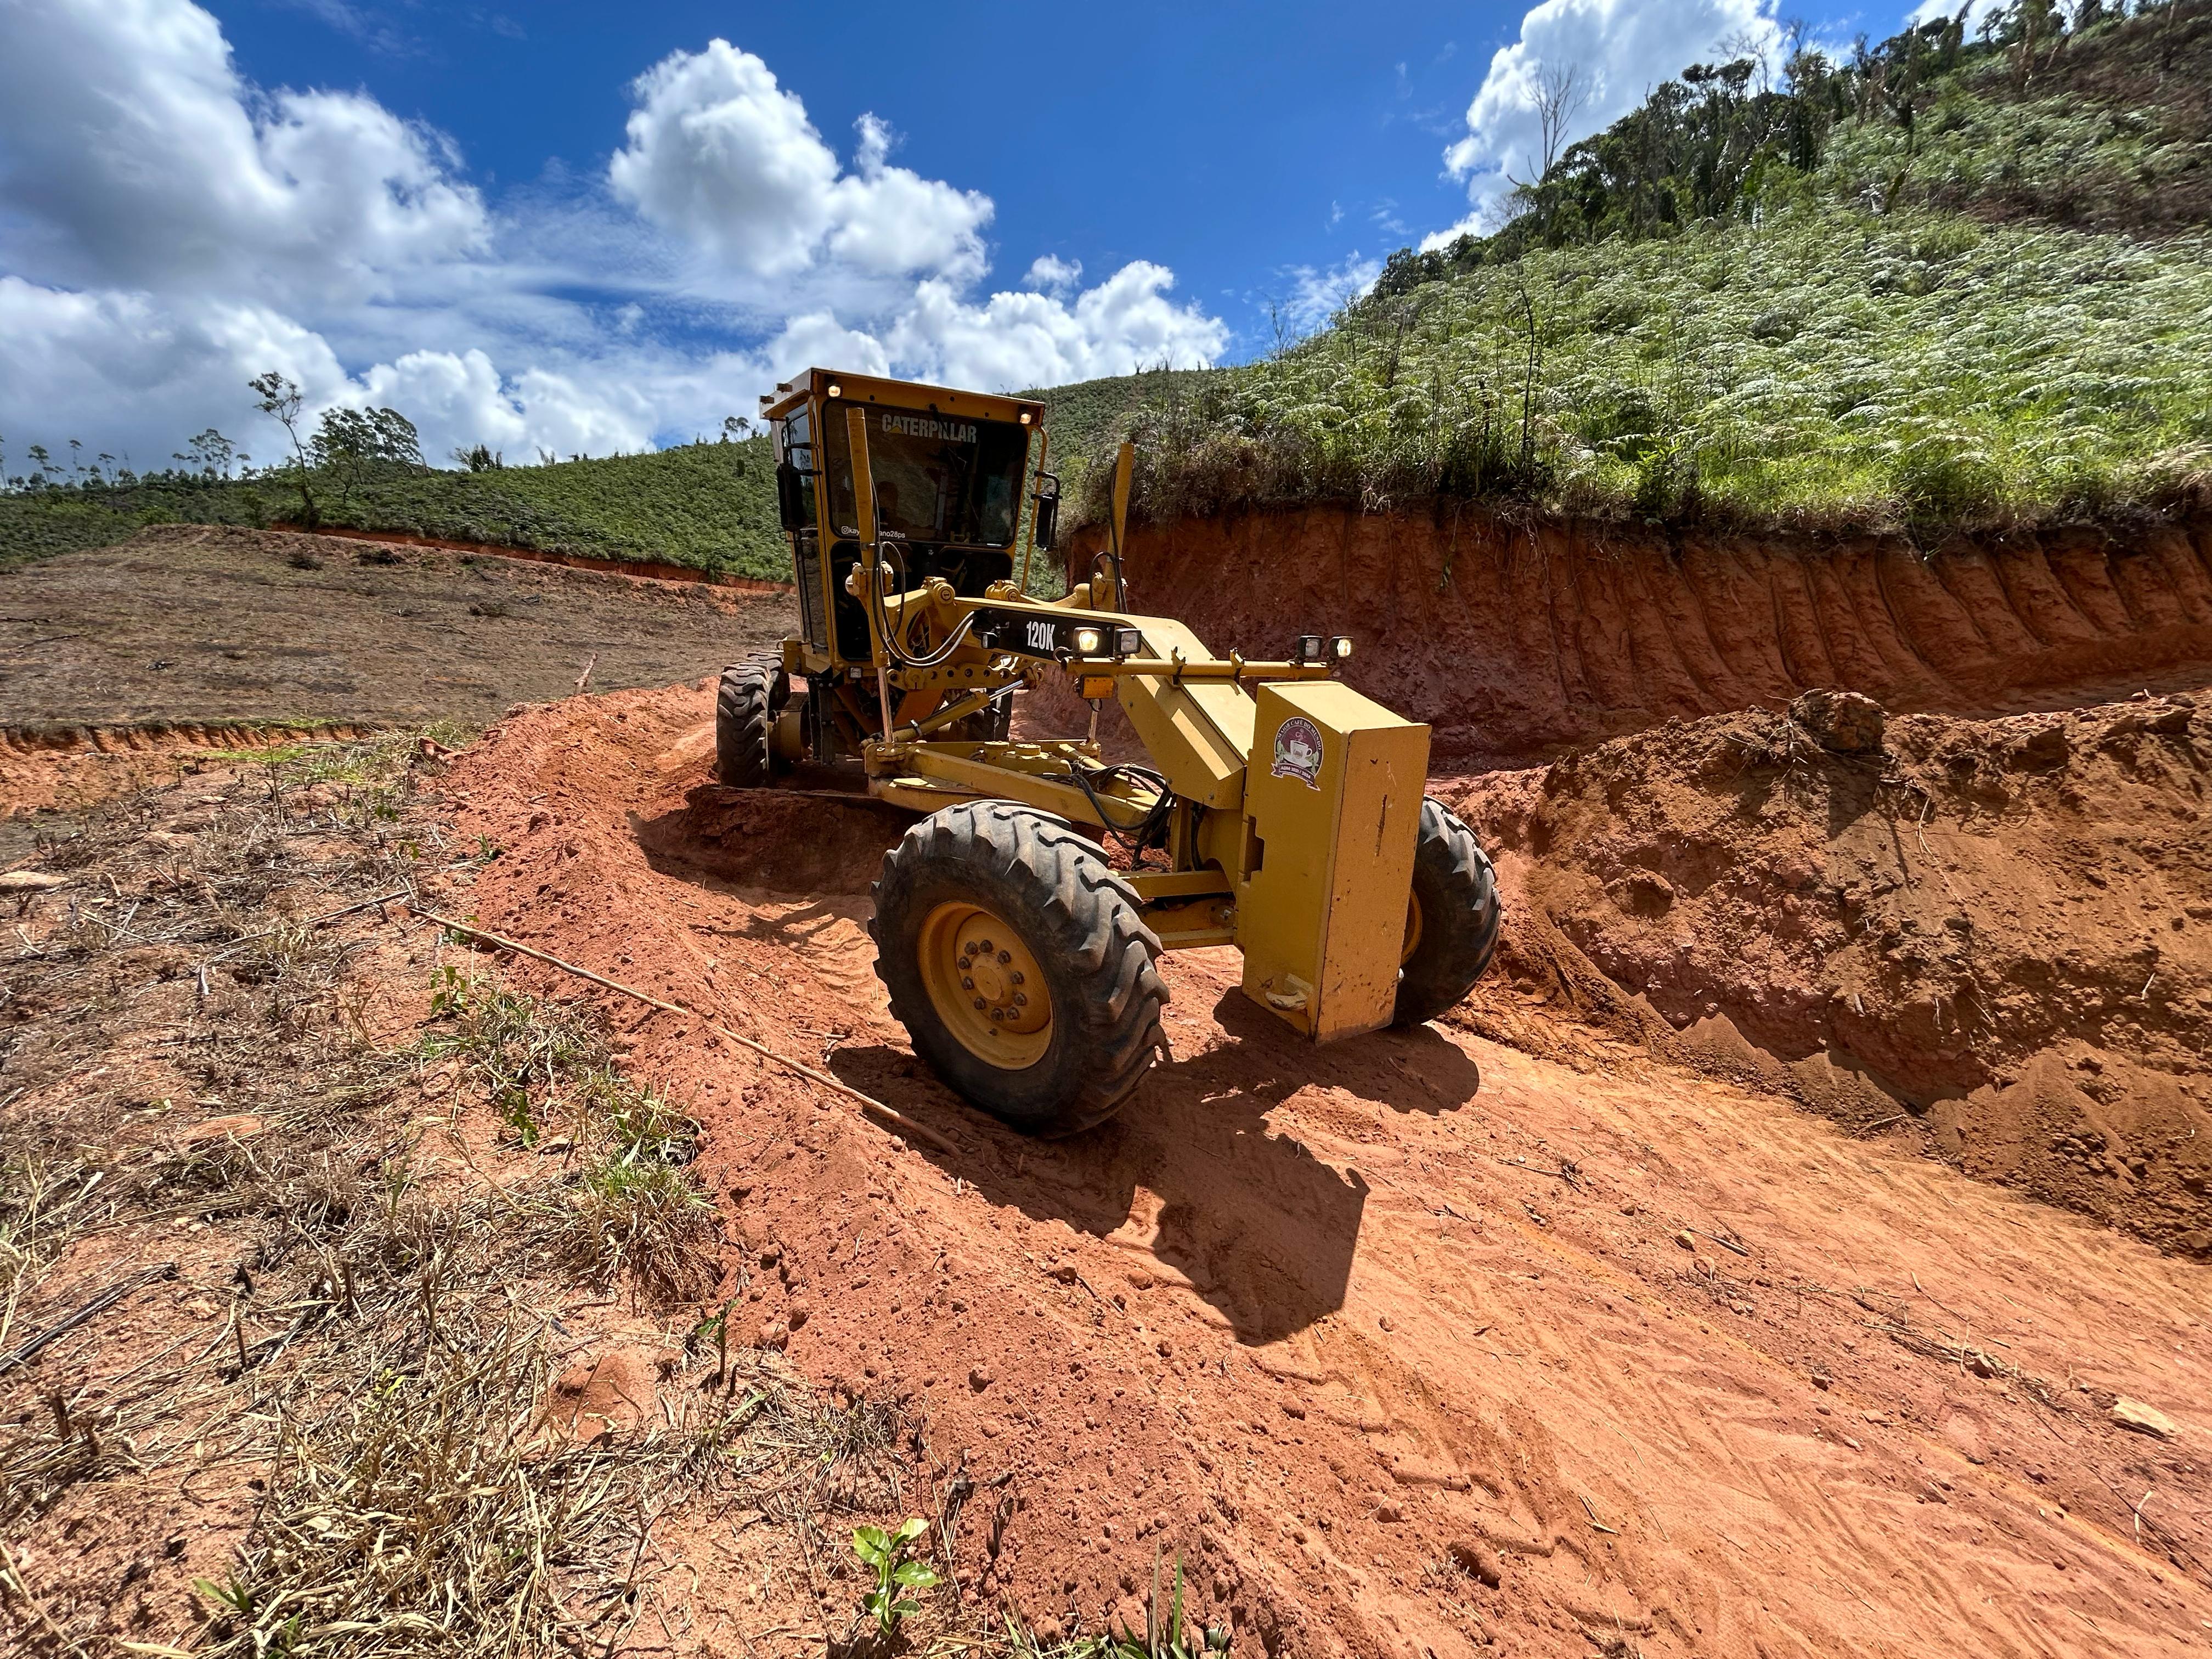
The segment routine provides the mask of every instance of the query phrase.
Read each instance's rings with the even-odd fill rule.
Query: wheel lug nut
[[[987,1006],[986,1000],[979,996],[974,999],[974,1006],[978,1010],[983,1010]]]
[[[994,948],[991,940],[986,939],[981,941],[979,948],[982,952],[988,953]]]
[[[971,991],[975,988],[973,979],[969,977],[963,977],[963,988]]]
[[[998,960],[1003,964],[1011,963],[1011,951],[1001,950],[998,954]]]
[[[1023,972],[1017,970],[1010,975],[1011,982],[1018,986],[1025,982],[1025,976]]]
[[[1025,994],[1016,992],[1012,1000],[1017,1006],[1026,1006],[1028,1001]]]

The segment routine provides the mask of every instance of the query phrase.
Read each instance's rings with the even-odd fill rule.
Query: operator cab
[[[860,602],[845,592],[846,576],[861,558],[864,541],[873,538],[899,592],[940,577],[963,597],[981,599],[991,584],[1013,576],[1025,485],[1042,460],[1042,407],[1031,403],[812,370],[773,400],[769,412],[779,456],[779,492],[785,528],[793,534],[806,642],[844,662],[865,664],[871,657],[866,616]],[[857,406],[865,413],[877,521],[871,538],[859,526],[847,412]]]

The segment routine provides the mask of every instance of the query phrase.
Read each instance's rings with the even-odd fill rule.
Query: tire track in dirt
[[[960,1107],[913,1061],[874,988],[856,891],[895,824],[830,801],[754,837],[730,816],[718,845],[696,836],[702,690],[583,698],[516,715],[456,767],[460,823],[500,847],[475,893],[481,921],[707,1012],[922,1117],[961,1149],[926,1157],[678,1017],[613,1006],[634,1065],[687,1094],[707,1126],[703,1152],[750,1277],[744,1319],[816,1377],[908,1402],[939,1457],[1010,1481],[997,1553],[989,1518],[970,1516],[957,1551],[963,1592],[1046,1613],[1130,1612],[1156,1546],[1190,1564],[1194,1602],[1268,1654],[1689,1654],[2175,1653],[2211,1635],[2208,1272],[1881,1143],[1853,1142],[1779,1100],[1660,1068],[1630,1047],[1581,1037],[1579,1070],[1457,1033],[1421,1029],[1313,1050],[1245,1004],[1218,952],[1170,958],[1172,1060],[1113,1123],[1066,1143],[1028,1143]],[[2107,1414],[2115,1395],[2150,1401],[2181,1424],[2172,1442],[2125,1432]],[[803,840],[823,896],[777,891],[757,872]]]

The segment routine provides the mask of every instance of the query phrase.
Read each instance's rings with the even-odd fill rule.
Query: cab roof
[[[992,395],[913,382],[811,368],[761,398],[761,416],[766,419],[781,419],[816,396],[836,397],[851,402],[1042,427],[1045,406],[1038,400]]]

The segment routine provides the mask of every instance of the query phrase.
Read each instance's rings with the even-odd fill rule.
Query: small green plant
[[[877,1583],[861,1597],[861,1613],[875,1620],[879,1635],[888,1641],[903,1618],[920,1611],[920,1604],[906,1597],[905,1591],[931,1589],[941,1582],[941,1575],[926,1563],[908,1558],[908,1546],[927,1530],[927,1522],[919,1518],[908,1518],[894,1533],[867,1524],[854,1529],[853,1549],[863,1565],[874,1572]]]

